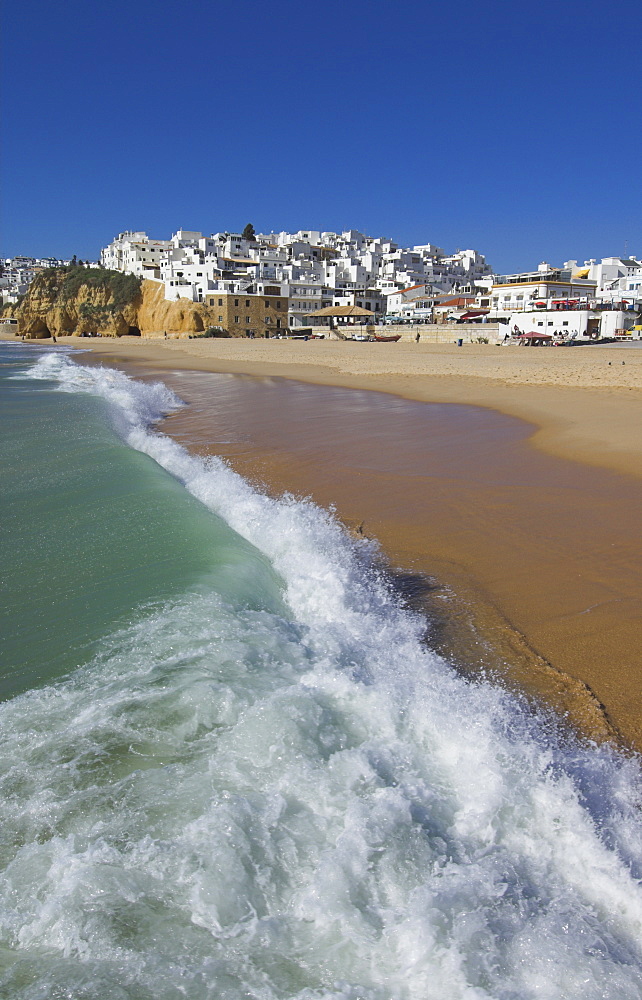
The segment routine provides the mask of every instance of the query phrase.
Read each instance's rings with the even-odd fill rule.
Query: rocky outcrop
[[[152,281],[143,281],[141,302],[137,313],[138,325],[143,336],[162,336],[165,331],[170,336],[185,337],[203,332],[210,327],[217,326],[218,316],[214,309],[201,303],[196,303],[184,298],[173,301],[166,300],[164,296],[164,284]]]
[[[186,337],[203,332],[218,321],[212,308],[183,298],[171,302],[164,299],[164,284],[152,281],[141,281],[134,276],[108,270],[72,267],[42,272],[36,276],[23,300],[4,312],[18,319],[18,336],[34,339],[99,333],[103,336],[119,337],[126,335]]]

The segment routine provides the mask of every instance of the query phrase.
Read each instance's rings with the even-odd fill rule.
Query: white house
[[[392,291],[386,294],[387,302],[386,315],[391,316],[397,316],[401,318],[427,320],[431,319],[436,299],[436,292],[431,284],[422,283],[400,290]]]
[[[510,315],[506,333],[514,336],[520,333],[539,333],[548,335],[554,339],[581,340],[593,340],[629,336],[634,325],[635,316],[629,312],[613,309],[588,310],[590,309],[579,309],[552,309],[514,312]]]

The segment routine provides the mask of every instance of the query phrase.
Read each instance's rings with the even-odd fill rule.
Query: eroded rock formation
[[[208,327],[216,325],[217,317],[210,307],[184,299],[168,302],[164,297],[164,286],[158,282],[143,280],[117,272],[77,267],[51,270],[37,275],[22,301],[3,313],[18,318],[17,336],[33,339],[99,333],[103,336],[119,337],[126,335],[159,336],[167,335],[184,337],[204,332]]]

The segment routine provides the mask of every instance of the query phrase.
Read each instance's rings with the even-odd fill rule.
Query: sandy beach
[[[408,342],[372,344],[329,341],[303,341],[224,339],[85,339],[61,338],[60,343],[147,364],[162,369],[187,368],[195,370],[281,376],[317,383],[378,390],[421,401],[468,403],[493,409],[533,422],[537,429],[530,443],[550,453],[642,477],[642,348],[626,347],[524,348],[489,345],[439,345]]]
[[[448,595],[450,620],[433,637],[447,655],[452,648],[548,702],[591,739],[615,739],[642,749],[642,696],[639,675],[642,652],[642,542],[638,525],[642,494],[642,349],[613,347],[554,349],[500,348],[492,345],[356,344],[298,341],[87,339],[59,340],[145,377],[161,375],[191,406],[167,420],[163,428],[192,449],[224,455],[240,471],[274,491],[291,490],[330,505],[349,526],[379,539],[392,566],[412,577],[418,598],[436,621],[440,604]],[[226,400],[220,373],[250,375],[238,410],[212,410],[212,399]],[[311,387],[307,395],[290,388],[304,383]],[[417,404],[448,404],[434,410]]]

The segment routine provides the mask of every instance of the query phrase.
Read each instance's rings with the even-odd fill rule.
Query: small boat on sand
[[[381,335],[375,334],[374,339],[377,342],[398,342],[401,338],[401,334],[389,335]]]

